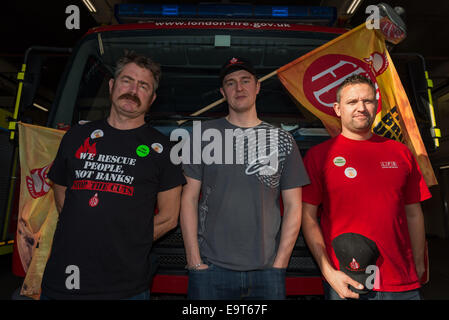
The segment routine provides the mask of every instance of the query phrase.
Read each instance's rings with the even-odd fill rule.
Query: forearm
[[[418,273],[418,277],[424,270],[425,242],[425,232],[424,219],[421,207],[419,203],[417,204],[406,205],[407,220],[410,239],[414,260]]]
[[[67,188],[68,187],[64,186],[54,183],[53,186],[54,195],[56,208],[59,214],[61,212],[64,205],[65,199],[65,192]]]
[[[349,284],[359,289],[363,289],[363,285],[357,282],[342,272],[334,268],[330,262],[323,236],[318,222],[316,217],[307,216],[303,221],[303,233],[310,250],[315,259],[318,264],[322,274],[326,280],[342,299],[351,298],[358,299],[359,295],[348,288]]]
[[[332,265],[328,256],[324,239],[320,226],[317,220],[313,218],[304,213],[302,223],[302,230],[305,240],[323,275],[327,280],[331,272],[335,271]],[[309,204],[303,204],[306,206]]]
[[[198,200],[190,199],[188,200],[183,198],[182,202],[180,218],[180,222],[181,226],[183,239],[186,253],[187,264],[191,266],[196,265],[202,262],[199,250],[198,239]]]
[[[281,236],[279,245],[276,257],[274,262],[273,267],[278,268],[287,268],[289,261],[292,252],[298,236],[301,224],[301,204],[297,205],[284,207],[284,212],[281,229]]]
[[[168,232],[176,227],[178,222],[178,216],[179,215],[174,212],[164,212],[160,211],[155,215],[154,220],[154,229],[153,240],[155,240],[159,238]]]
[[[178,186],[171,189],[157,193],[157,202],[158,212],[154,218],[154,224],[153,239],[155,240],[159,238],[169,231],[177,226],[179,215],[180,207],[181,193],[182,187]]]

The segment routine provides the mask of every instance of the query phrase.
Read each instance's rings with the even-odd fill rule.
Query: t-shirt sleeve
[[[302,201],[313,205],[317,205],[321,204],[322,200],[322,191],[323,189],[321,176],[322,168],[320,169],[317,164],[318,160],[314,149],[309,149],[309,150],[304,158],[304,164],[307,171],[310,179],[310,183],[302,189]]]
[[[200,181],[202,180],[203,170],[203,165],[201,164],[183,164],[182,166],[184,173],[186,176]]]
[[[416,160],[412,153],[407,149],[407,156],[409,159],[411,168],[410,171],[405,188],[405,204],[411,204],[420,202],[425,200],[431,198],[431,194],[429,190]]]
[[[159,192],[165,191],[186,183],[185,177],[182,172],[182,166],[173,164],[170,158],[170,151],[164,154],[165,156],[162,161],[162,165],[159,178]],[[170,150],[173,148],[173,144],[170,143]]]
[[[301,187],[310,183],[310,181],[302,160],[297,144],[293,137],[289,133],[289,141],[292,145],[292,149],[285,159],[284,166],[280,182],[280,186],[281,190],[291,189],[292,188]]]
[[[68,186],[69,182],[68,169],[67,149],[69,136],[69,131],[63,137],[59,146],[56,156],[50,169],[48,174],[48,178],[58,185]]]

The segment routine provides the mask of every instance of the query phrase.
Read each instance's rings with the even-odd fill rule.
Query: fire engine
[[[147,117],[152,126],[168,136],[172,130],[181,127],[191,129],[193,120],[205,120],[225,116],[227,111],[226,103],[216,103],[220,98],[218,74],[223,61],[232,56],[250,57],[260,77],[268,74],[349,30],[332,27],[336,18],[335,7],[267,6],[210,4],[188,5],[143,5],[121,4],[116,6],[116,16],[120,24],[93,28],[71,49],[33,47],[29,50],[25,58],[24,67],[30,56],[46,52],[71,52],[48,117],[47,127],[66,129],[79,122],[96,120],[106,117],[110,108],[108,81],[113,76],[115,62],[127,49],[149,55],[162,66],[162,77],[155,101]],[[319,120],[291,98],[277,77],[271,77],[262,82],[261,90],[256,103],[259,117],[267,122],[290,131],[294,137],[302,154],[312,146],[330,138]],[[188,276],[185,269],[186,261],[181,231],[179,227],[156,242],[153,248],[153,256],[155,264],[153,281],[151,287],[152,295],[163,294],[185,295],[187,291]],[[321,274],[300,233],[287,269],[286,290],[288,296],[320,296],[323,292]],[[26,76],[25,66],[19,75],[19,86],[15,117],[16,120],[21,110],[28,107],[35,91],[26,81],[37,81]],[[8,206],[9,224],[3,229],[15,230],[19,185],[11,184]],[[19,276],[25,275],[17,254],[14,249],[13,273]],[[201,115],[192,115],[203,107],[214,105]],[[14,161],[12,176],[18,176],[17,157]]]

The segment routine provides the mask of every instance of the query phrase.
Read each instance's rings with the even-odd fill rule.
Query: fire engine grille
[[[153,249],[153,253],[156,257],[158,264],[157,273],[161,274],[186,275],[187,271],[185,270],[186,260],[184,247],[181,230],[178,228],[170,232],[154,244]],[[294,276],[298,277],[305,276],[319,276],[320,274],[318,267],[304,241],[302,234],[300,233],[295,245],[287,270],[287,276]]]

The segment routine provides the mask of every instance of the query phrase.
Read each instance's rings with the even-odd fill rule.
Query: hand
[[[421,264],[416,265],[416,269],[419,281],[421,281],[421,279],[424,273],[425,273],[425,268],[426,270],[424,263],[419,263]]]
[[[354,292],[350,289],[349,290],[349,285],[351,285],[355,288],[360,289],[364,289],[363,285],[354,280],[344,273],[340,271],[336,270],[326,279],[331,286],[337,293],[342,299],[350,298],[357,299],[359,298],[359,294]]]
[[[203,264],[199,265],[196,269],[195,267],[195,270],[204,270],[209,268],[210,267],[206,264],[201,263]]]

